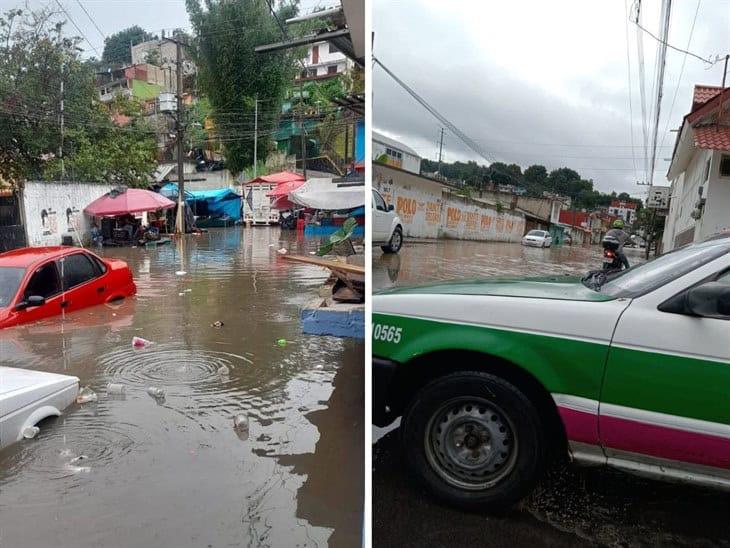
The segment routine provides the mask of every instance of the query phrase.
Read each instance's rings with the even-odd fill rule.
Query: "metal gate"
[[[20,200],[17,193],[13,193],[5,195],[0,194],[0,253],[13,249],[26,246],[26,236],[20,212]]]

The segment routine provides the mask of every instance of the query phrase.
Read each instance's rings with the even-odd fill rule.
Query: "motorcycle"
[[[603,258],[602,271],[607,272],[617,272],[623,269],[623,264],[618,254],[618,252],[620,245],[619,241],[612,238],[605,238],[602,243],[603,249]]]
[[[623,264],[618,254],[620,243],[616,238],[607,237],[602,241],[603,253],[603,261],[601,270],[595,270],[587,272],[581,279],[583,284],[592,289],[599,291],[601,286],[615,275],[621,272],[623,268]]]

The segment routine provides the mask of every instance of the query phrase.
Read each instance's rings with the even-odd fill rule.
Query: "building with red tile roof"
[[[667,177],[671,183],[668,214],[663,239],[663,251],[667,251],[688,243],[699,240],[730,228],[730,138],[730,89],[716,86],[695,85],[690,112],[684,116],[677,137]]]

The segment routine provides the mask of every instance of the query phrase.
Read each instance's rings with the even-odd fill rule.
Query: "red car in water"
[[[126,262],[115,259],[103,259],[84,249],[58,246],[54,247],[24,248],[0,254],[0,328],[32,322],[69,312],[134,295],[137,289],[131,272]]]

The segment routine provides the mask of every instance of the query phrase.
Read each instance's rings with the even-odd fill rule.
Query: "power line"
[[[691,52],[674,46],[670,44],[666,41],[656,36],[641,25],[637,22],[635,22],[636,26],[644,32],[665,46],[673,50],[680,52],[693,57],[711,66],[717,63],[717,59],[713,60],[704,58],[698,55]]]
[[[675,103],[681,83],[687,58],[687,54],[685,54],[682,63],[677,83],[666,123],[660,147],[663,146],[664,141],[665,141],[672,115]],[[701,3],[701,0],[698,0],[689,36],[687,44],[687,49],[689,49],[693,36],[693,34]]]
[[[106,36],[103,32],[99,27],[96,22],[83,5],[81,1],[82,0],[76,0],[78,4],[92,23],[104,40],[106,40]]]
[[[671,13],[671,0],[663,0],[662,5],[662,36],[664,39],[659,47],[658,57],[657,55],[658,71],[656,81],[656,89],[657,93],[655,111],[655,119],[653,127],[652,142],[652,151],[650,163],[650,172],[647,182],[653,185],[653,180],[656,162],[656,156],[658,129],[660,120],[661,106],[663,95],[664,73],[665,73],[667,44],[666,40],[668,37]]]
[[[638,172],[636,168],[636,159],[634,145],[633,108],[633,98],[631,74],[630,51],[629,39],[628,20],[628,0],[624,0],[626,18],[625,23],[626,54],[627,58],[627,72],[629,88],[629,100],[630,122],[630,134],[632,155],[635,174],[635,176],[638,180]]]
[[[646,112],[645,68],[643,49],[643,36],[637,27],[637,50],[639,73],[640,94],[642,119],[642,131],[644,150],[648,149],[648,120]],[[638,0],[636,7],[636,17],[635,22],[638,26],[641,15],[641,0]],[[648,178],[648,162],[645,158],[644,165],[645,178]]]
[[[451,122],[441,114],[424,99],[386,67],[379,59],[373,56],[373,61],[377,64],[393,79],[410,95],[460,139],[463,143],[480,156],[492,164],[494,160],[480,145],[465,134]]]
[[[71,17],[61,3],[60,0],[55,0],[56,3],[66,16],[67,20],[70,21],[84,39],[92,48],[99,56],[99,50],[93,45]]]

